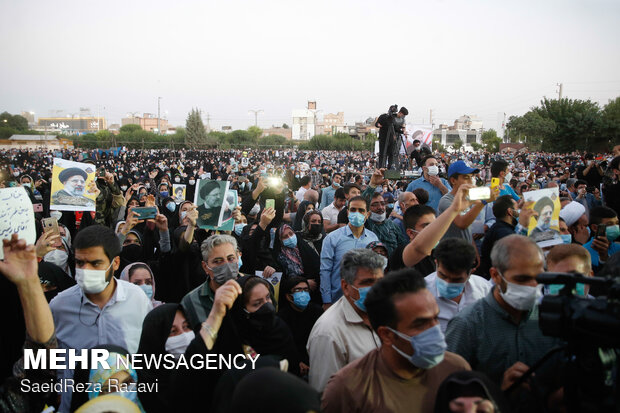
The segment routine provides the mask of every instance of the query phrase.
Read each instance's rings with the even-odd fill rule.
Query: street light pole
[[[254,113],[255,121],[255,125],[253,126],[257,126],[257,120],[258,114],[264,112],[263,110],[250,110],[248,111]]]
[[[158,129],[158,134],[160,134],[161,136],[160,121],[160,102],[162,98],[163,97],[158,97],[158,117],[157,121]]]

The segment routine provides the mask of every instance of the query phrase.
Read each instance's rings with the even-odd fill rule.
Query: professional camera
[[[395,104],[391,106],[390,106],[388,110],[388,115],[395,117],[398,112],[398,106],[399,105]]]
[[[562,338],[566,343],[565,349],[566,359],[566,373],[564,377],[564,392],[566,405],[569,412],[587,412],[618,411],[620,404],[620,390],[618,386],[618,357],[620,353],[620,282],[613,278],[587,277],[581,274],[567,273],[543,273],[537,276],[538,284],[564,284],[558,295],[545,295],[539,307],[539,325],[544,335]],[[606,297],[590,298],[574,296],[573,292],[578,283],[602,287],[607,293]]]

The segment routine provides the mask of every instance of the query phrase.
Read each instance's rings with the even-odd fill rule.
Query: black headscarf
[[[452,374],[445,378],[438,389],[435,406],[435,413],[447,413],[451,412],[449,405],[452,400],[459,397],[480,397],[490,400],[495,406],[495,413],[505,413],[510,412],[510,408],[499,387],[494,383],[483,373],[475,371],[460,371]]]
[[[75,280],[68,275],[62,268],[52,263],[41,261],[38,266],[38,275],[42,282],[47,282],[57,288],[45,292],[46,299],[49,302],[59,293],[71,287],[76,284]]]
[[[296,233],[297,232],[302,230],[302,222],[303,218],[306,213],[307,207],[311,202],[305,200],[300,203],[300,204],[297,210],[294,223],[293,225],[293,229]]]

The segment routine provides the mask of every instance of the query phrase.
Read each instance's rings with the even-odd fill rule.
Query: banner
[[[538,214],[538,218],[532,217],[528,223],[521,223],[525,226],[527,224],[528,232],[528,236],[536,242],[541,248],[563,243],[559,231],[559,217],[561,206],[559,196],[559,187],[554,187],[534,191],[524,192],[523,196],[526,202],[533,201],[535,202],[531,208],[535,210]]]
[[[214,180],[201,179],[197,180],[194,202],[197,206],[198,215],[197,224],[200,228],[211,229],[222,226],[223,218],[225,211],[226,195],[229,185],[229,181],[220,181]]]
[[[88,187],[95,184],[95,166],[89,163],[83,163],[75,162],[54,157],[53,161],[50,208],[51,210],[70,211],[96,211],[96,197],[95,192],[90,192]]]
[[[173,197],[177,205],[184,201],[186,198],[186,185],[184,184],[173,184]]]
[[[407,138],[406,143],[407,148],[412,145],[414,140],[418,140],[422,143],[420,144],[430,147],[432,143],[432,136],[433,132],[432,125],[407,124],[405,133]]]
[[[0,188],[0,203],[2,207],[0,211],[0,241],[4,239],[10,239],[13,233],[17,233],[20,239],[24,239],[29,244],[35,244],[36,240],[35,218],[32,204],[26,190],[22,187]],[[0,248],[0,259],[4,259],[3,252],[3,248]]]

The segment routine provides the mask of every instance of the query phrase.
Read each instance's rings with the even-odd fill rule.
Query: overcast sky
[[[564,96],[605,102],[620,95],[620,0],[520,0],[332,1],[261,0],[90,1],[2,0],[0,16],[0,111],[34,111],[37,117],[49,116],[54,109],[76,114],[82,106],[105,115],[109,123],[118,123],[129,112],[157,112],[157,96],[162,96],[161,109],[173,125],[183,125],[192,106],[210,114],[212,128],[227,125],[244,129],[255,121],[250,109],[264,109],[258,120],[261,127],[291,122],[291,110],[304,108],[308,100],[316,100],[320,114],[344,111],[347,123],[384,113],[390,104],[404,105],[410,110],[409,121],[429,122],[429,109],[433,109],[435,123],[450,123],[463,113],[483,118],[485,128],[495,127],[503,114],[520,116],[544,96],[557,97],[557,83],[564,82]]]

